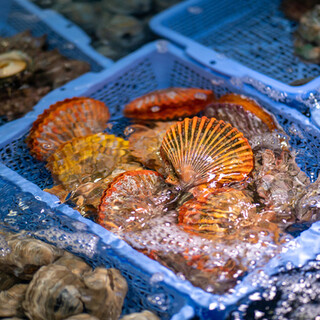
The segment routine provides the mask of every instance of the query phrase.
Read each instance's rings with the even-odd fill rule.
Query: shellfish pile
[[[23,232],[16,234],[1,230],[0,239],[3,251],[0,257],[0,317],[11,319],[53,320],[66,319],[78,320],[119,319],[122,311],[123,302],[127,293],[128,287],[127,283],[118,270],[113,268],[107,269],[99,267],[93,270],[90,266],[81,259],[67,252],[39,240],[32,238]],[[159,319],[149,311],[144,311],[141,315],[146,315],[146,319],[154,320]],[[126,316],[121,319],[139,319],[138,313],[131,316]]]
[[[45,161],[57,184],[48,191],[58,196],[62,202],[69,201],[84,215],[94,220],[126,241],[135,248],[184,276],[194,284],[210,292],[221,293],[234,286],[241,277],[255,268],[264,264],[279,251],[292,237],[285,231],[291,224],[317,220],[319,216],[319,181],[311,184],[306,174],[300,170],[295,161],[295,153],[290,151],[289,139],[274,117],[254,100],[237,94],[228,94],[217,99],[211,90],[192,88],[169,88],[151,92],[132,101],[124,107],[124,114],[133,123],[122,132],[122,138],[105,133],[109,116],[108,108],[100,102],[89,98],[75,98],[56,103],[41,115],[34,124],[28,137],[29,150],[36,158]]]
[[[48,51],[46,47],[46,36],[38,37],[33,37],[28,30],[8,38],[0,37],[0,97],[1,101],[0,118],[5,121],[10,121],[19,118],[32,109],[41,98],[50,91],[89,71],[90,67],[88,63],[82,61],[72,60],[61,55],[57,49]]]

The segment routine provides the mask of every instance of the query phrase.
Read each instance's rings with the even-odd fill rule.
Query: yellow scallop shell
[[[160,153],[165,162],[168,175],[166,182],[180,185],[181,189],[187,189],[197,185],[210,182],[225,183],[243,180],[251,171],[253,167],[253,154],[249,143],[237,129],[221,120],[219,121],[214,118],[209,119],[206,117],[195,117],[191,119],[187,118],[183,121],[177,123],[169,128],[164,138],[160,149]]]

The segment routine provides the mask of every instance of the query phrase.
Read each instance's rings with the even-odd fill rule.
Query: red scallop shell
[[[105,190],[99,206],[97,223],[112,231],[120,230],[129,231],[136,231],[145,228],[149,220],[157,216],[162,214],[163,204],[167,198],[163,191],[166,187],[164,180],[160,174],[154,171],[148,170],[139,170],[135,171],[128,171],[118,176],[111,184],[109,188]]]
[[[215,99],[214,93],[210,90],[195,88],[166,88],[168,89],[157,90],[140,97],[134,100],[125,106],[124,113],[125,117],[147,120],[164,120],[175,119],[181,117],[194,115],[203,110],[208,104],[212,103]]]
[[[83,97],[76,97],[74,98],[64,100],[51,105],[49,109],[45,110],[43,114],[39,115],[30,131],[27,141],[31,153],[39,160],[46,160],[59,146],[75,137],[80,137],[104,131],[106,122],[109,120],[110,116],[109,110],[103,102],[89,98]]]
[[[191,119],[187,118],[183,121],[177,123],[169,128],[164,138],[160,149],[160,153],[165,162],[168,176],[166,181],[173,184],[178,184],[183,189],[187,189],[197,185],[211,182],[222,183],[226,183],[243,180],[250,173],[253,168],[253,154],[250,146],[246,138],[235,128],[221,120],[219,121],[214,118],[209,119],[206,117],[199,118],[195,117]]]

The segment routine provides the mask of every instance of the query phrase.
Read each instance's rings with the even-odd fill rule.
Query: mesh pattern
[[[319,76],[320,66],[312,63],[304,63],[294,55],[293,40],[293,34],[296,28],[296,24],[287,20],[279,9],[281,0],[263,0],[257,1],[253,0],[237,1],[228,0],[224,1],[207,1],[199,2],[199,9],[190,7],[188,12],[182,11],[173,17],[164,21],[164,25],[175,31],[196,41],[254,70],[287,84],[299,79]]]
[[[17,3],[13,2],[12,5],[11,10],[7,19],[7,23],[12,27],[10,34],[1,34],[4,36],[10,36],[17,32],[19,32],[27,30],[31,30],[33,36],[40,36],[46,33],[48,41],[48,49],[58,48],[61,54],[69,58],[73,59],[82,60],[88,62],[91,66],[91,71],[97,72],[102,70],[102,66],[95,61],[84,53],[72,43],[69,42],[51,29],[51,28],[44,23],[40,21],[40,19],[34,15],[32,15]]]
[[[109,247],[107,247],[99,237],[88,230],[87,226],[82,223],[74,221],[57,210],[51,209],[46,203],[36,200],[32,194],[22,192],[19,188],[8,181],[0,179],[0,205],[2,209],[0,212],[1,220],[10,230],[25,230],[37,238],[58,246],[71,252],[85,259],[92,267],[103,266],[107,268],[113,267],[118,269],[127,280],[129,288],[123,309],[123,314],[141,311],[147,309],[157,313],[163,319],[168,319],[182,307],[182,300],[177,300],[173,295],[168,288],[160,284],[156,285],[151,285],[149,275],[132,266],[121,257],[121,253],[115,251]],[[162,297],[159,299],[154,300],[154,297]],[[82,243],[79,239],[85,239]]]

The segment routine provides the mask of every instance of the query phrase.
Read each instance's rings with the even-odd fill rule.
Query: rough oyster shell
[[[96,317],[86,313],[81,313],[83,314],[72,315],[74,316],[69,317],[66,319],[64,320],[100,320]]]
[[[103,131],[107,122],[110,117],[109,111],[103,102],[89,98],[81,97],[75,97],[77,98],[63,100],[52,105],[42,114],[38,118],[34,123],[28,136],[27,141],[31,153],[39,160],[46,160],[59,146],[75,137],[81,137]]]
[[[67,268],[67,267],[51,264],[51,265],[41,267],[33,278],[28,286],[23,306],[25,313],[29,319],[40,320],[62,320],[72,315],[83,312],[83,303],[81,300],[80,288],[84,287],[83,281]]]
[[[130,171],[120,175],[114,180],[108,189],[106,189],[100,202],[97,222],[108,229],[116,232],[117,230],[130,231],[135,231],[148,227],[148,221],[155,217],[163,214],[164,204],[169,200],[171,195],[164,182],[164,180],[160,174],[154,171],[148,170],[138,170],[136,171]]]
[[[145,311],[138,313],[133,313],[125,316],[120,319],[122,320],[161,320],[155,314],[149,311],[145,310]]]
[[[174,125],[168,130],[163,140],[160,151],[162,157],[165,161],[167,167],[168,177],[166,181],[175,184],[179,184],[182,189],[186,189],[201,184],[210,182],[223,183],[243,180],[251,171],[253,167],[253,154],[250,146],[242,133],[235,128],[221,120],[195,117],[191,119],[187,118],[185,120]]]
[[[0,271],[0,291],[7,290],[17,283],[21,282],[21,280],[14,276],[14,275],[6,273],[7,272]]]
[[[5,291],[1,291],[0,294],[0,317],[23,317],[24,313],[22,309],[22,303],[25,297],[25,295],[28,285],[26,284],[17,284]]]
[[[195,88],[169,88],[167,89],[157,90],[147,94],[134,100],[125,106],[124,113],[125,117],[134,118],[145,120],[168,120],[196,114],[202,110],[215,99],[214,93],[210,90]]]

